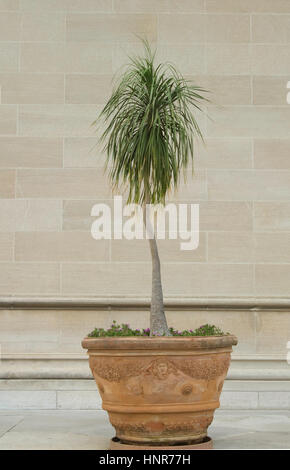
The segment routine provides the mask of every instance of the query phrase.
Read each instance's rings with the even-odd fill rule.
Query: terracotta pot
[[[211,424],[215,409],[219,407],[219,398],[229,366],[232,346],[238,344],[235,336],[228,335],[220,337],[121,337],[85,338],[81,345],[88,350],[90,367],[99,389],[103,404],[103,409],[108,412],[110,421],[116,431],[116,436],[123,444],[155,446],[179,445],[203,442],[207,435],[207,428]]]

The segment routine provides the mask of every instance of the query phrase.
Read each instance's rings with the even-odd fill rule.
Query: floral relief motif
[[[141,366],[141,362],[134,362],[134,363],[127,361],[121,361],[118,364],[115,359],[107,358],[97,358],[95,357],[91,359],[91,367],[94,376],[98,376],[111,382],[119,382],[123,379],[136,376],[140,374]]]
[[[212,414],[202,416],[200,415],[195,418],[182,422],[181,421],[165,423],[160,421],[160,431],[162,427],[162,435],[173,434],[171,433],[194,432],[204,432],[212,422],[213,418]],[[152,427],[150,422],[148,423],[144,422],[140,423],[127,423],[123,421],[122,422],[115,419],[110,419],[111,423],[115,428],[119,434],[147,434],[152,432]]]
[[[119,434],[128,433],[136,434],[140,433],[143,434],[147,432],[146,428],[144,424],[145,423],[135,424],[131,424],[118,421],[110,419],[110,421],[112,425],[116,430]]]
[[[200,416],[196,418],[189,421],[183,422],[171,423],[167,425],[166,426],[166,431],[170,433],[175,432],[182,432],[186,431],[189,432],[194,430],[194,432],[202,432],[206,430],[211,423],[213,419],[213,418],[212,414],[211,416]]]
[[[95,357],[91,359],[91,366],[94,376],[98,376],[110,382],[117,382],[131,378],[129,377],[151,376],[161,381],[167,379],[170,374],[177,374],[181,372],[191,378],[197,379],[210,380],[226,373],[228,369],[230,361],[230,356],[225,354],[221,358],[221,354],[217,357],[211,356],[208,358],[200,358],[196,357],[190,358],[182,358],[182,360],[175,359],[169,360],[163,357],[155,359],[148,366],[144,367],[142,360],[132,362],[128,360],[116,361],[116,358],[109,358]]]
[[[211,356],[209,359],[205,358],[193,358],[185,359],[181,361],[175,362],[176,367],[186,375],[192,378],[196,379],[211,380],[217,377],[226,373],[228,369],[230,362],[230,355],[224,355],[221,359],[221,356],[215,357]]]

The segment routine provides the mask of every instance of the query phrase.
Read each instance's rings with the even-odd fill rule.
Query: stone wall
[[[127,60],[126,55],[142,50],[136,35],[146,36],[158,49],[157,58],[174,62],[186,76],[211,91],[211,101],[204,115],[198,117],[207,145],[197,145],[194,177],[188,174],[187,182],[174,197],[177,202],[200,203],[200,245],[196,251],[181,252],[178,240],[159,241],[166,302],[176,301],[167,311],[170,323],[181,328],[212,322],[240,337],[230,376],[235,379],[263,379],[289,380],[286,358],[286,343],[290,338],[289,293],[290,277],[290,107],[286,102],[287,84],[290,78],[290,1],[284,0],[0,0],[0,309],[1,377],[4,381],[10,378],[84,378],[90,375],[80,347],[80,339],[95,326],[106,326],[115,318],[142,327],[148,324],[148,297],[150,293],[151,267],[147,241],[93,240],[90,234],[91,209],[95,202],[112,202],[112,192],[103,171],[103,159],[92,123],[110,92],[112,77]],[[125,309],[109,303],[117,296],[128,303]],[[75,299],[79,305],[62,307],[61,299]],[[91,308],[83,307],[90,297],[97,303]],[[44,298],[57,299],[55,304],[48,306]]]
[[[290,107],[286,102],[286,85],[290,77],[290,2],[283,0],[178,0],[56,0],[0,0],[0,79],[1,93],[0,116],[0,295],[145,296],[150,293],[150,258],[146,242],[94,241],[89,232],[92,219],[90,212],[94,202],[111,199],[112,195],[103,171],[103,157],[95,146],[96,136],[90,125],[110,91],[112,75],[127,61],[126,54],[141,50],[135,34],[144,35],[158,48],[158,59],[173,61],[184,74],[212,92],[206,116],[200,116],[200,123],[206,137],[206,147],[198,146],[195,164],[195,174],[175,197],[179,201],[200,203],[201,244],[196,251],[181,253],[175,240],[160,242],[165,296],[247,296],[288,296],[290,279],[290,137]]]

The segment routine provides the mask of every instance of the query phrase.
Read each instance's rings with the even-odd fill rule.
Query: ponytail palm
[[[180,179],[181,169],[185,169],[194,156],[194,137],[202,137],[201,131],[193,114],[194,110],[201,110],[200,105],[205,98],[201,94],[204,90],[185,80],[173,66],[168,64],[155,65],[155,56],[145,41],[145,57],[131,58],[129,65],[100,115],[106,124],[102,139],[106,142],[105,146],[110,178],[114,187],[128,187],[128,201],[143,205],[165,203],[165,199],[170,190],[177,188]],[[152,261],[152,292],[150,330],[152,334],[169,335],[164,310],[159,256],[155,237],[149,239]]]

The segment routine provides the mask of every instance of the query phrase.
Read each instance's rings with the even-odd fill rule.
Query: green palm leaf
[[[129,188],[128,202],[142,203],[164,203],[168,192],[177,187],[180,179],[181,169],[185,169],[194,156],[194,137],[202,137],[202,133],[192,110],[201,111],[202,102],[207,100],[203,95],[206,91],[183,78],[172,64],[163,64],[155,65],[155,54],[151,50],[148,44],[145,40],[145,57],[134,57],[130,59],[129,67],[121,77],[110,98],[100,114],[99,120],[105,123],[105,129],[100,139],[105,143],[109,173],[113,186],[117,188],[124,186]]]

